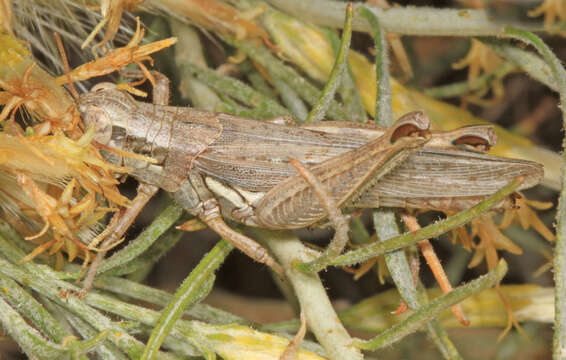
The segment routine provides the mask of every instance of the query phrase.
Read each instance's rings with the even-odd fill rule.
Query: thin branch
[[[278,232],[269,231],[257,228],[249,228],[251,232],[264,243],[275,255],[279,260],[285,271],[286,276],[294,288],[302,310],[306,316],[309,327],[319,342],[324,348],[329,358],[334,360],[351,359],[363,359],[361,352],[351,346],[352,340],[340,321],[331,304],[323,284],[317,274],[307,274],[294,268],[293,262],[307,262],[313,260],[317,255],[305,247],[298,238],[291,233],[282,231]]]
[[[310,112],[305,122],[308,123],[322,120],[334,96],[347,64],[347,57],[352,33],[353,7],[352,3],[348,3],[346,7],[346,14],[344,22],[344,30],[342,36],[340,47],[335,59],[334,65],[329,76],[328,80],[325,85],[321,96]]]
[[[392,97],[390,82],[388,47],[387,46],[386,35],[377,16],[366,7],[360,7],[359,12],[368,22],[371,26],[376,50],[375,68],[376,72],[376,82],[375,124],[385,126],[391,126],[393,122]],[[385,254],[386,265],[401,296],[411,309],[418,311],[423,305],[422,300],[426,300],[426,296],[420,297],[417,290],[416,283],[404,252],[402,249]],[[374,209],[373,214],[373,221],[376,234],[381,242],[400,235],[396,214],[390,210],[382,210]],[[428,333],[439,350],[446,359],[460,359],[459,353],[448,337],[438,320],[434,319],[427,327]]]
[[[417,232],[413,233],[408,233],[380,242],[376,242],[361,248],[351,251],[336,258],[332,263],[332,265],[340,266],[356,264],[371,258],[414,244],[423,239],[436,237],[462,225],[483,214],[498,204],[509,195],[515,191],[522,182],[523,178],[518,178],[513,181],[495,193],[471,208],[461,212],[442,221],[437,222],[421,229]]]
[[[566,151],[563,156],[561,187],[556,217],[556,228],[557,232],[554,256],[555,298],[555,314],[553,348],[553,359],[566,359]],[[564,126],[566,128],[566,71],[559,59],[555,56],[547,45],[536,35],[524,30],[512,28],[508,28],[505,33],[507,36],[522,40],[522,41],[535,47],[542,56],[550,68],[559,93]],[[563,149],[566,149],[566,136],[563,140]]]
[[[485,38],[480,38],[479,40],[487,45],[500,56],[510,61],[521,68],[527,74],[533,78],[541,82],[553,90],[558,91],[557,85],[554,81],[553,73],[550,67],[541,56],[531,51],[520,48],[507,39],[487,37]]]
[[[356,341],[355,345],[364,350],[374,350],[389,346],[415,331],[438,315],[447,308],[455,304],[476,293],[493,286],[504,277],[508,268],[507,263],[502,259],[494,270],[485,275],[466,284],[458,287],[449,293],[443,295],[410,316],[402,322],[395,325],[373,339],[366,341]]]
[[[385,9],[359,4],[355,7],[367,6],[379,19],[384,31],[406,35],[429,36],[495,36],[503,34],[506,23],[495,21],[491,19],[486,10],[462,9],[443,9],[428,7],[396,7]],[[268,3],[285,12],[310,23],[333,28],[341,28],[346,4],[340,1],[320,0],[267,0]],[[354,21],[353,27],[354,31],[361,31],[369,33],[373,30],[365,21]],[[535,28],[526,24],[514,24],[534,31],[543,29]]]
[[[233,248],[232,245],[224,240],[220,240],[208,254],[206,254],[177,290],[169,303],[163,310],[151,334],[141,359],[155,359],[161,345],[173,327],[175,323],[181,316],[185,309],[203,299],[211,289],[215,278],[214,272],[219,268]]]

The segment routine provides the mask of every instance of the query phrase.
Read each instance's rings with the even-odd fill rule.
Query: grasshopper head
[[[85,125],[87,127],[92,125],[95,130],[94,141],[98,142],[104,148],[111,148],[120,150],[124,150],[127,131],[127,123],[135,107],[134,99],[128,94],[115,88],[113,84],[104,83],[94,86],[92,91],[81,95],[78,100],[78,107]],[[108,160],[114,163],[121,163],[121,157],[111,153],[106,153],[105,156]]]

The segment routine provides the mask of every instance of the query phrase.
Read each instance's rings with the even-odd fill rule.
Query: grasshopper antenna
[[[70,68],[66,54],[61,37],[58,33],[54,32],[53,36],[55,38],[64,68],[65,75],[66,75],[70,91],[75,100],[78,99],[79,95],[75,88],[70,75]]]

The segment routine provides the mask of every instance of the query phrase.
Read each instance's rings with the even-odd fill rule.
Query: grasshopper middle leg
[[[230,228],[224,221],[222,217],[220,207],[217,200],[208,190],[200,174],[196,173],[191,173],[187,179],[182,183],[178,191],[173,194],[176,201],[182,206],[194,215],[197,216],[213,230],[222,237],[253,259],[269,266],[280,275],[283,275],[283,270],[279,264],[271,257],[266,249],[250,238]],[[183,230],[183,224],[178,228]]]

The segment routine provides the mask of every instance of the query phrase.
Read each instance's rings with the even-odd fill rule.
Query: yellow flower
[[[544,14],[544,25],[546,29],[551,28],[557,18],[561,21],[566,20],[566,2],[563,0],[543,0],[542,4],[527,13],[529,17],[537,17]],[[566,36],[566,31],[559,31],[558,33],[563,36]]]
[[[485,258],[490,270],[494,268],[499,260],[497,253],[497,250],[506,250],[517,255],[522,254],[522,250],[507,237],[501,233],[500,229],[495,224],[490,213],[475,219],[471,222],[471,238],[478,237],[479,242],[475,243],[472,243],[472,247],[475,251],[473,256],[468,266],[470,268],[475,267]]]
[[[468,66],[468,83],[471,84],[482,72],[489,73],[493,73],[495,69],[501,65],[503,61],[495,52],[481,42],[475,39],[471,39],[471,45],[470,49],[465,57],[451,66],[455,69],[462,69]],[[475,92],[466,97],[467,100],[481,105],[500,100],[503,96],[504,89],[501,78],[497,77],[491,84],[491,87],[487,87],[476,90]],[[487,101],[479,99],[483,97],[491,88],[493,93],[493,98]]]
[[[555,240],[555,236],[540,219],[537,214],[532,208],[539,210],[546,210],[552,207],[553,203],[530,200],[521,195],[520,197],[515,199],[515,208],[506,211],[499,228],[504,229],[511,225],[514,219],[518,219],[523,229],[527,230],[530,226],[547,240],[551,242]]]
[[[471,231],[469,233],[465,227],[455,229],[452,233],[452,242],[458,241],[468,250],[474,250],[474,254],[467,267],[474,267],[481,263],[485,257],[489,269],[493,269],[499,260],[497,253],[498,250],[505,250],[515,254],[521,254],[522,250],[500,231],[511,225],[514,219],[518,219],[521,225],[525,230],[532,226],[536,231],[549,241],[554,241],[555,236],[539,218],[537,214],[533,209],[541,210],[545,210],[550,208],[553,204],[536,201],[528,200],[521,193],[514,199],[515,207],[506,211],[499,226],[495,224],[492,218],[492,214],[485,214],[473,220],[470,224]],[[477,243],[473,240],[477,238]]]

